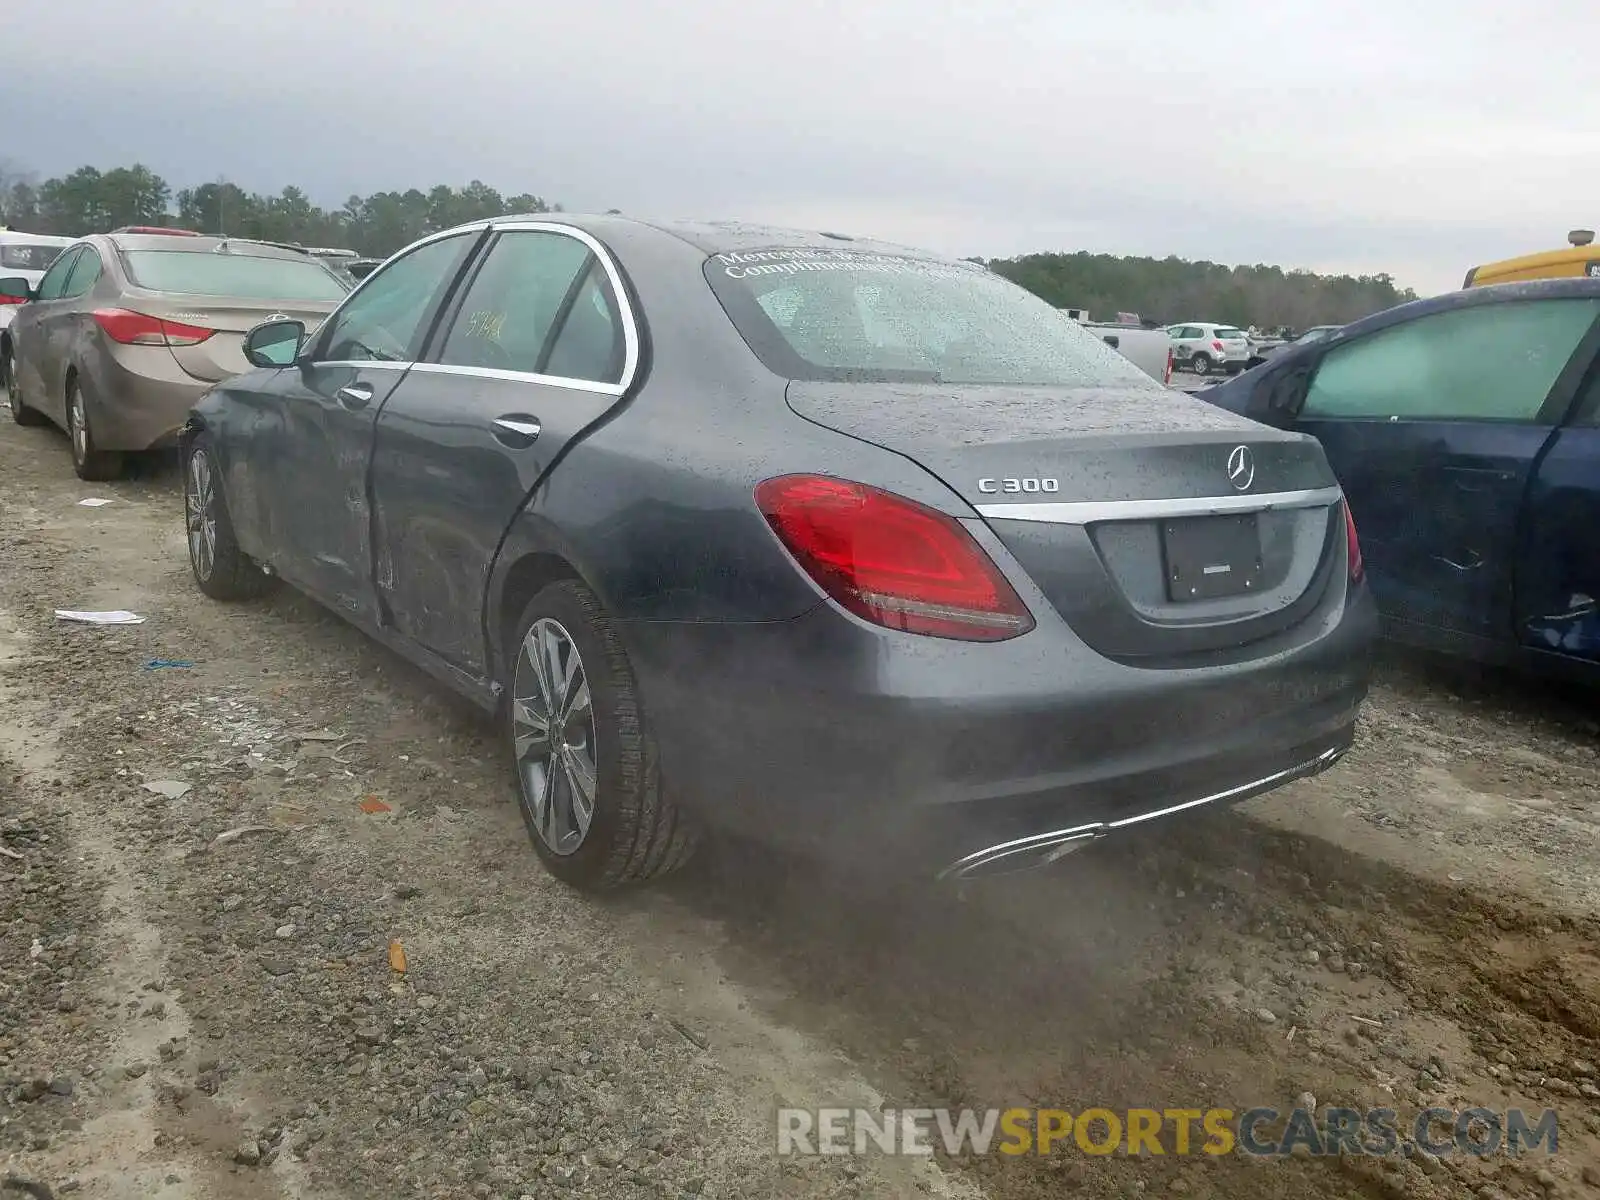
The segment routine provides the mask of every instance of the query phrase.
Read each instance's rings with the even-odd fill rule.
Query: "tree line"
[[[1317,325],[1346,323],[1418,297],[1412,289],[1399,287],[1390,275],[1327,275],[1266,265],[1234,266],[1177,258],[1126,257],[1083,252],[1043,253],[987,262],[987,266],[1059,307],[1086,308],[1094,320],[1114,320],[1118,312],[1132,312],[1163,325],[1183,321],[1212,321],[1263,328],[1285,326],[1298,331]]]
[[[176,190],[142,163],[102,171],[90,165],[42,182],[0,162],[0,223],[20,231],[75,236],[131,225],[177,226],[208,233],[347,249],[383,258],[425,234],[474,220],[516,213],[560,211],[561,207],[531,193],[506,195],[481,181],[350,197],[340,208],[322,209],[299,187],[289,186],[275,195],[245,191],[223,180]],[[1132,312],[1164,324],[1184,320],[1208,320],[1263,327],[1341,324],[1416,297],[1386,274],[1368,276],[1326,275],[1265,265],[1229,267],[1209,262],[1079,253],[1044,253],[987,261],[988,266],[1059,307],[1086,308],[1094,319],[1113,319],[1118,312]]]
[[[200,232],[305,245],[348,248],[366,256],[385,257],[427,233],[487,217],[560,210],[529,192],[508,196],[479,180],[459,188],[446,185],[350,197],[341,208],[325,209],[313,202],[302,189],[291,185],[276,195],[248,192],[223,180],[175,190],[160,176],[138,163],[103,171],[89,165],[42,183],[0,166],[0,223],[19,231],[75,237],[132,225],[180,227]]]

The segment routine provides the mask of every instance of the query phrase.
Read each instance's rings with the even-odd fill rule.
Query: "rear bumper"
[[[87,376],[85,394],[91,427],[98,448],[115,451],[140,451],[170,448],[175,442],[192,406],[211,385],[185,373],[166,347],[130,346],[110,351],[103,348],[82,366]]]
[[[1051,622],[1009,643],[974,645],[876,631],[826,604],[795,620],[762,625],[627,623],[622,625],[660,752],[663,778],[680,801],[735,830],[831,855],[904,853],[933,866],[1008,840],[1079,826],[1132,827],[1141,819],[1200,800],[1231,801],[1288,782],[1298,770],[1321,769],[1349,744],[1368,682],[1378,619],[1363,587],[1309,640],[1255,661],[1189,669],[1149,669],[1122,665],[1097,654]]]

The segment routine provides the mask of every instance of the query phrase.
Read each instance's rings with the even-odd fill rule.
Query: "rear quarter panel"
[[[621,226],[605,240],[628,280],[645,327],[646,364],[641,382],[621,405],[559,458],[512,521],[492,569],[485,614],[491,661],[498,663],[503,626],[523,600],[505,591],[519,561],[531,555],[556,555],[569,563],[600,598],[609,614],[623,622],[761,622],[787,620],[816,606],[823,596],[797,568],[754,505],[753,488],[764,478],[794,472],[814,472],[871,482],[953,514],[970,517],[972,510],[939,481],[904,457],[819,426],[794,414],[784,403],[785,382],[762,366],[734,328],[701,274],[706,255],[679,239],[647,227]]]

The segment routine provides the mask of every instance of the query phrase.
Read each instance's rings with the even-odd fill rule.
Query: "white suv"
[[[1239,328],[1207,322],[1188,322],[1168,327],[1176,367],[1202,375],[1209,375],[1213,370],[1222,369],[1232,376],[1244,369],[1251,356],[1250,342],[1246,333]]]

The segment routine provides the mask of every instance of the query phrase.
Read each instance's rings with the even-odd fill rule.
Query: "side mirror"
[[[1113,349],[1120,349],[1120,337],[1117,335],[1104,335],[1102,339],[1105,344]]]
[[[19,303],[30,302],[36,298],[36,291],[26,278],[19,277],[0,278],[0,298],[9,301]]]
[[[265,322],[254,327],[246,334],[243,343],[243,352],[248,362],[255,367],[280,368],[292,365],[297,359],[305,339],[305,326],[301,321],[286,319]]]

